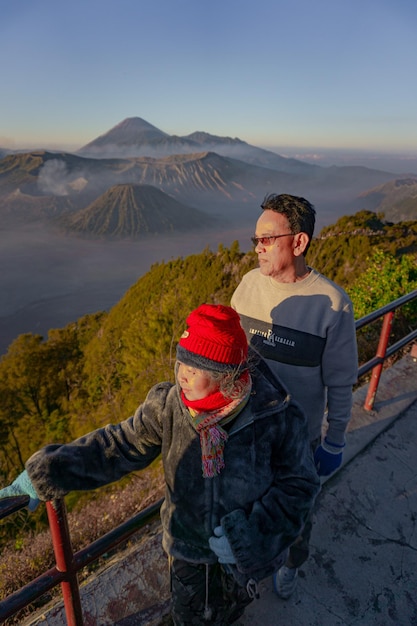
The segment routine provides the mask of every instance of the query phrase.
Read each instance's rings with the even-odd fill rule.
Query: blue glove
[[[215,553],[218,558],[219,563],[226,564],[235,564],[236,560],[232,552],[230,544],[227,538],[224,534],[222,527],[220,525],[214,529],[214,536],[209,538],[209,543],[211,550]]]
[[[342,460],[344,444],[334,444],[328,441],[326,436],[324,440],[317,448],[314,455],[314,460],[316,467],[319,476],[327,476],[334,472],[341,464]]]
[[[28,506],[29,510],[34,511],[40,503],[39,497],[34,487],[31,482],[26,470],[24,470],[14,481],[11,485],[0,490],[0,499],[10,497],[25,495],[29,495],[30,498]]]

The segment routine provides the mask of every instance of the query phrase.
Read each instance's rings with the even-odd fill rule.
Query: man
[[[352,385],[356,382],[358,361],[355,329],[352,303],[343,289],[307,265],[305,258],[313,235],[315,222],[315,209],[305,198],[284,194],[271,194],[266,197],[261,207],[263,211],[257,222],[255,235],[252,239],[258,256],[259,267],[246,274],[232,296],[231,305],[238,312],[249,343],[259,351],[272,369],[286,385],[291,395],[303,407],[308,419],[310,440],[318,473],[322,476],[329,475],[340,466],[345,442],[345,431],[350,418],[352,402]],[[274,585],[279,597],[289,598],[296,586],[298,569],[307,558],[312,523],[311,518],[292,547],[287,562],[274,576]],[[327,424],[322,423],[327,408]]]

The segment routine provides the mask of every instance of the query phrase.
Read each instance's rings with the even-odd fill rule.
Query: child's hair
[[[248,369],[235,368],[235,369],[224,372],[218,372],[205,370],[205,372],[218,386],[221,393],[227,398],[232,400],[241,397],[247,388],[249,379],[248,374]]]

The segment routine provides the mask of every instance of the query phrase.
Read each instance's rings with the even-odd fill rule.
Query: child
[[[320,487],[310,449],[305,416],[259,356],[251,355],[249,364],[247,341],[237,313],[228,306],[203,304],[187,317],[187,328],[177,345],[176,383],[163,382],[155,385],[132,417],[116,425],[107,425],[68,444],[45,446],[26,462],[26,470],[8,487],[0,491],[0,497],[28,493],[33,499],[49,500],[61,498],[70,491],[93,489],[117,480],[130,472],[143,469],[161,453],[166,481],[165,501],[162,506],[163,546],[169,557],[172,593],[172,619],[174,624],[230,624],[237,620],[257,593],[257,582],[275,571],[285,561],[287,549],[298,536]]]

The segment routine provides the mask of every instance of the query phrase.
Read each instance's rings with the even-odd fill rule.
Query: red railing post
[[[77,574],[77,570],[75,569],[72,549],[64,500],[55,500],[52,502],[47,502],[46,505],[56,562],[56,566],[58,571],[65,573],[65,580],[61,584],[67,622],[68,626],[83,626],[83,621]]]
[[[384,315],[376,356],[382,359],[385,357],[392,325],[394,315],[394,311],[390,311]],[[383,366],[383,361],[375,366],[372,370],[371,378],[364,406],[365,410],[372,410]]]

